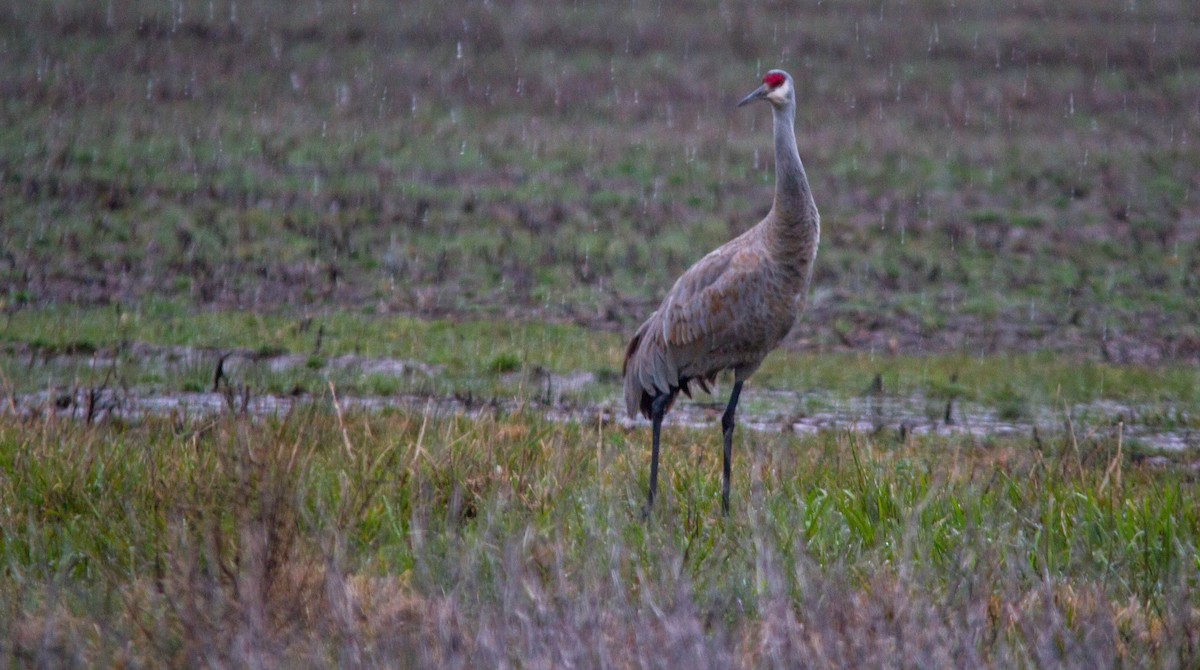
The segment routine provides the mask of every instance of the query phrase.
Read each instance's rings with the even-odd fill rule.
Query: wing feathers
[[[689,381],[707,392],[721,369],[753,369],[779,340],[781,330],[785,335],[794,317],[793,301],[777,299],[785,290],[774,274],[755,228],[746,234],[705,256],[678,279],[657,310],[640,326],[628,345],[624,367],[626,405],[630,416],[647,412],[653,397],[666,393],[684,392],[690,394]]]

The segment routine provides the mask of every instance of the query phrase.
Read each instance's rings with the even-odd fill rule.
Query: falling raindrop
[[[458,41],[456,45],[456,60],[463,60],[463,45],[461,41]]]

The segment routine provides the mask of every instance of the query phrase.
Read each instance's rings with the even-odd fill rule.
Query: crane
[[[692,383],[709,393],[719,371],[733,370],[734,383],[721,422],[723,435],[722,512],[729,514],[730,475],[735,413],[744,382],[757,370],[766,356],[786,336],[804,305],[819,242],[819,215],[797,147],[795,131],[796,94],[792,76],[778,68],[764,74],[761,85],[738,103],[738,107],[763,99],[772,106],[776,180],[773,206],[756,226],[704,256],[679,277],[658,308],[638,328],[628,344],[623,365],[624,398],[630,418],[640,413],[652,422],[652,446],[648,500],[642,516],[650,514],[656,494],[662,420],[681,391],[690,398]]]

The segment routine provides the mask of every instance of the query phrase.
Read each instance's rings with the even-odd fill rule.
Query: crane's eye
[[[777,73],[769,73],[762,80],[769,88],[774,89],[783,84],[786,80],[784,75]]]

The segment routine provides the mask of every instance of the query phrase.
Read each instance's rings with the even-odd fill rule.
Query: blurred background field
[[[305,312],[344,310],[415,315],[569,321],[624,334],[653,306],[675,276],[705,251],[753,224],[769,205],[772,163],[767,114],[732,106],[770,66],[791,69],[800,85],[798,134],[825,223],[811,306],[791,345],[800,349],[1003,352],[1048,349],[1136,364],[1199,358],[1200,152],[1200,35],[1196,8],[1187,3],[1153,2],[964,4],[932,2],[759,3],[632,2],[615,7],[560,3],[213,2],[8,2],[0,13],[4,102],[0,146],[3,197],[0,268],[5,312],[62,304],[135,308],[150,298],[208,311]]]
[[[238,667],[546,665],[816,667],[915,665],[921,667],[1194,667],[1200,647],[1195,496],[1200,398],[1200,6],[1180,1],[962,3],[928,0],[584,3],[178,0],[6,2],[0,5],[0,605],[0,665]],[[807,313],[746,391],[747,447],[735,459],[733,518],[716,511],[718,433],[711,404],[686,404],[669,430],[663,513],[648,526],[637,521],[649,436],[613,421],[623,340],[694,259],[755,223],[770,205],[773,163],[766,110],[733,106],[773,66],[790,70],[798,84],[797,138],[823,218],[822,242]],[[133,417],[130,399],[216,398],[217,412]],[[359,412],[353,398],[403,398],[408,404]],[[282,414],[244,411],[262,397],[288,399]]]

